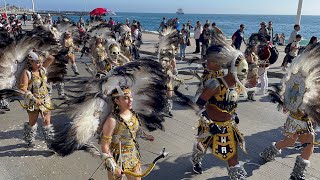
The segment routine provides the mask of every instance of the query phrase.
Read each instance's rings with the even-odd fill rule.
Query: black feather
[[[189,105],[192,109],[196,110],[200,110],[199,109],[198,105],[193,102],[192,100],[182,93],[178,91],[178,86],[175,86],[174,88],[174,92],[178,98],[185,102],[185,104]]]
[[[71,154],[77,150],[85,150],[89,147],[84,144],[83,145],[79,144],[75,138],[76,136],[75,131],[71,131],[72,123],[68,123],[70,124],[64,124],[63,126],[61,123],[59,127],[55,127],[55,130],[56,132],[54,136],[54,140],[51,145],[51,149],[61,156],[67,156]],[[65,135],[68,134],[68,136]]]
[[[12,100],[21,100],[23,99],[23,95],[19,90],[11,89],[3,89],[1,90],[0,91],[0,99],[4,99],[8,98]]]

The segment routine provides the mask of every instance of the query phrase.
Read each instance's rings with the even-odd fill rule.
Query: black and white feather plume
[[[246,89],[244,86],[240,81],[237,74],[237,66],[236,64],[237,60],[241,59],[245,61],[243,53],[241,51],[234,48],[227,42],[226,37],[222,34],[212,34],[211,39],[211,44],[209,48],[208,48],[205,56],[204,57],[207,61],[211,61],[223,67],[228,68],[229,73],[233,74],[237,83],[241,86],[242,93],[245,95],[248,93],[246,93]]]
[[[100,24],[98,25],[93,27],[86,33],[91,37],[99,37],[105,40],[111,38],[115,38],[113,32],[111,30],[110,26],[107,24]]]
[[[149,130],[164,129],[162,123],[164,120],[161,115],[164,107],[164,102],[166,94],[166,78],[164,73],[160,64],[151,60],[147,60],[145,61],[141,61],[131,62],[110,71],[106,78],[99,80],[93,80],[89,82],[81,87],[82,93],[80,93],[78,97],[67,102],[71,106],[65,111],[68,112],[68,116],[72,121],[61,130],[56,133],[54,142],[52,144],[52,149],[62,156],[68,155],[72,153],[76,150],[86,150],[93,146],[88,146],[89,141],[103,124],[107,117],[113,109],[113,105],[110,94],[114,89],[118,89],[122,86],[127,86],[131,88],[133,99],[133,110],[138,113],[142,121],[142,124]]]
[[[232,47],[227,41],[225,36],[221,34],[213,34],[213,36],[211,38],[211,44],[207,51],[207,55],[203,58],[208,59],[210,59],[214,60],[215,63],[222,66],[227,67],[231,66],[232,70],[231,68],[232,73],[234,73],[237,71],[234,69],[236,60],[239,56],[243,56],[242,52]]]
[[[158,45],[157,43],[157,47],[156,52],[160,54],[164,53],[166,50],[171,49],[172,49],[172,45],[175,45],[177,48],[176,44],[177,46],[179,39],[179,34],[177,30],[171,27],[170,27],[163,29],[164,30],[160,33],[159,40],[160,38]]]
[[[282,90],[280,93],[282,99],[285,107],[291,111],[295,111],[300,110],[304,112],[317,123],[320,124],[320,44],[318,43],[315,47],[297,57],[292,61],[295,62],[291,65],[282,81]]]
[[[40,49],[44,47],[56,45],[58,40],[57,37],[51,29],[44,26],[40,26],[20,37],[14,41],[5,48],[0,49],[0,90],[2,95],[6,94],[5,92],[9,93],[5,96],[9,96],[11,91],[6,90],[14,88],[20,76],[22,71],[26,66],[26,62],[25,60],[28,54],[33,48]]]
[[[17,77],[21,74],[17,74],[18,70],[19,66],[24,60],[27,55],[32,48],[36,48],[40,46],[41,40],[39,37],[26,37],[25,35],[25,37],[18,41],[19,42],[14,42],[7,47],[3,49],[0,49],[0,79],[1,77],[0,85],[0,89],[5,89],[5,88],[9,89],[14,87],[16,83],[17,79]]]

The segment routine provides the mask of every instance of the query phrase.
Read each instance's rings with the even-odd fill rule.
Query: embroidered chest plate
[[[284,103],[287,109],[293,112],[297,112],[299,108],[303,101],[303,97],[306,90],[304,79],[302,75],[303,74],[298,73],[293,75],[292,75],[286,84],[286,89],[284,93]]]

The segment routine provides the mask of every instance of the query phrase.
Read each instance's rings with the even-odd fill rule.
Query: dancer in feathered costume
[[[256,44],[251,44],[249,43],[244,54],[245,54],[245,57],[248,63],[249,71],[248,69],[247,81],[245,85],[247,89],[247,100],[250,100],[255,101],[255,98],[254,98],[256,90],[256,87],[258,83],[258,77],[259,79],[258,73],[258,69],[259,57],[255,54],[257,53],[257,49]]]
[[[72,34],[70,31],[66,31],[68,32],[65,32],[62,44],[63,46],[63,47],[67,53],[66,57],[71,63],[71,68],[73,71],[75,75],[79,75],[79,72],[76,63],[76,61],[74,53],[74,49],[78,49],[79,51],[79,48],[77,48],[73,41]]]
[[[176,78],[177,73],[175,56],[177,51],[176,52],[177,47],[175,46],[178,42],[179,38],[179,35],[177,31],[171,27],[167,27],[169,28],[164,29],[161,34],[159,43],[157,47],[158,59],[164,69],[167,76],[168,81],[167,88],[166,110],[166,112],[169,116],[173,116],[172,112],[171,111],[173,106],[173,102],[172,98],[173,94],[173,82]]]
[[[115,68],[116,67],[123,65],[131,61],[125,56],[121,53],[120,44],[113,39],[111,38],[105,40],[99,37],[96,37],[92,40],[96,42],[91,46],[92,50],[89,56],[92,56],[93,63],[96,67],[97,71],[96,77],[101,78],[101,77],[106,75],[110,70]],[[106,40],[106,49],[102,42]]]
[[[237,144],[246,152],[244,138],[237,127],[239,120],[235,112],[239,95],[242,91],[245,95],[245,89],[238,78],[245,79],[248,71],[248,65],[242,53],[229,45],[226,41],[224,36],[220,35],[216,35],[214,38],[213,44],[208,48],[206,58],[208,64],[211,63],[216,67],[220,67],[221,70],[224,67],[228,68],[228,74],[222,77],[213,78],[206,81],[204,89],[196,103],[201,109],[203,108],[199,122],[197,143],[195,143],[192,155],[193,171],[202,174],[202,169],[201,165],[202,159],[208,148],[211,148],[213,154],[220,159],[228,162],[228,173],[231,180],[245,179],[246,175],[246,171],[239,164],[237,153]]]
[[[106,77],[99,80],[94,80],[90,81],[86,84],[81,84],[82,92],[74,99],[67,102],[71,106],[65,111],[73,121],[66,125],[63,125],[62,129],[55,134],[55,140],[52,144],[52,148],[61,156],[65,156],[70,154],[77,150],[84,150],[91,151],[97,149],[92,145],[88,144],[91,137],[96,133],[100,134],[102,129],[103,134],[102,138],[103,146],[102,151],[110,154],[101,156],[106,161],[106,165],[111,172],[110,163],[111,155],[116,155],[121,152],[120,161],[122,164],[121,168],[134,170],[141,159],[130,159],[130,157],[138,158],[138,150],[134,147],[126,147],[127,142],[132,144],[135,140],[137,128],[139,124],[145,127],[149,130],[163,129],[162,123],[164,119],[161,115],[164,107],[164,103],[166,92],[166,77],[160,64],[151,60],[146,61],[141,61],[131,62],[116,68],[109,72]],[[110,117],[115,117],[119,124],[115,127],[120,131],[114,131],[112,139],[113,145],[120,145],[124,147],[119,153],[119,146],[113,146],[108,150],[114,150],[114,152],[107,151],[106,147],[111,140],[109,136],[111,131],[107,131],[108,127],[113,128],[107,124],[111,123]],[[133,124],[128,121],[129,131],[121,121],[121,117],[125,120],[129,120],[118,110],[131,109],[127,105],[132,103],[132,111],[126,111],[134,115],[132,120]],[[119,109],[114,112],[114,103],[119,104]],[[131,95],[128,94],[128,90],[120,88],[127,87],[131,89]],[[135,99],[131,102],[130,97]],[[141,121],[138,123],[138,117]],[[131,150],[134,150],[130,155]],[[134,164],[129,163],[134,161]]]
[[[123,24],[124,25],[120,25],[114,30],[119,33],[118,37],[116,36],[117,41],[121,44],[121,50],[126,57],[131,60],[132,60],[132,37],[131,30],[127,25]]]
[[[54,57],[45,52],[33,50],[29,53],[28,59],[30,66],[23,70],[20,79],[20,83],[19,87],[22,92],[24,92],[26,101],[22,106],[27,110],[29,118],[29,122],[26,122],[24,126],[24,138],[29,148],[34,146],[33,142],[36,135],[37,127],[37,121],[39,114],[43,119],[44,123],[43,130],[43,134],[46,142],[49,148],[53,139],[53,127],[50,122],[51,115],[50,111],[54,109],[51,100],[51,98],[48,92],[47,83],[47,69],[54,59]]]
[[[108,170],[108,179],[114,179],[114,177],[121,177],[121,172],[126,171],[135,172],[133,173],[140,174],[141,172],[141,162],[140,157],[139,146],[137,143],[137,138],[139,137],[146,140],[153,141],[154,137],[145,133],[141,126],[140,122],[139,115],[132,110],[133,97],[132,97],[130,88],[123,87],[118,91],[116,88],[112,93],[112,98],[114,109],[112,113],[108,116],[103,126],[102,133],[101,145],[102,153],[106,166]],[[138,177],[133,177],[127,174],[127,179],[142,179]]]
[[[57,41],[59,38],[59,36],[55,29],[49,26],[40,26],[29,32],[16,38],[11,41],[2,42],[6,45],[0,48],[0,77],[2,80],[0,83],[0,91],[4,89],[12,89],[16,84],[16,79],[18,79],[22,71],[21,67],[24,67],[26,63],[25,58],[28,54],[31,49],[34,48],[40,49],[38,48],[50,49],[50,47],[57,45]],[[0,92],[0,105],[3,107],[8,108],[9,106],[8,99],[7,101],[6,96],[10,96],[5,91],[1,94]]]
[[[54,57],[43,51],[41,52],[39,49],[47,49],[55,51],[55,47],[58,46],[59,36],[52,27],[47,26],[45,27],[39,27],[29,32],[20,39],[16,39],[13,43],[8,44],[6,48],[0,50],[0,76],[2,80],[0,83],[0,98],[23,98],[27,101],[21,105],[28,111],[29,118],[29,122],[26,122],[24,128],[24,139],[30,147],[34,145],[33,143],[36,133],[37,126],[36,124],[39,113],[44,120],[43,133],[48,146],[49,148],[53,137],[53,129],[50,123],[50,111],[53,107],[50,96],[48,93],[47,84],[47,80],[52,77],[47,76],[47,71],[54,59]],[[57,76],[62,72],[52,69],[49,71],[54,71]],[[20,77],[20,82],[17,84],[20,90],[16,90],[15,85]],[[37,49],[39,50],[31,50],[33,49]]]
[[[284,139],[277,142],[273,142],[272,145],[261,152],[260,155],[266,162],[274,160],[275,157],[280,154],[282,149],[294,145],[298,139],[302,144],[303,149],[300,155],[296,157],[295,165],[292,171],[290,179],[295,180],[302,180],[306,179],[305,174],[307,166],[310,164],[310,158],[313,152],[314,145],[318,143],[314,143],[314,134],[313,123],[319,124],[320,122],[319,80],[320,76],[320,64],[319,60],[320,56],[320,47],[319,42],[314,48],[309,51],[304,53],[297,57],[285,76],[282,81],[282,88],[277,90],[279,92],[271,92],[270,94],[274,101],[279,103],[278,109],[283,108],[284,113],[289,112],[288,118],[284,125]]]

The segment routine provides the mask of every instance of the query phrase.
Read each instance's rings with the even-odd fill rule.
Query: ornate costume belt
[[[121,153],[134,153],[132,152],[137,151],[136,147],[134,146],[129,145],[129,146],[122,145],[121,148]],[[113,152],[116,154],[120,154],[120,150],[119,145],[117,145],[113,148]]]
[[[307,118],[307,122],[304,118],[304,120],[301,119],[301,120],[295,118],[290,115],[289,115],[285,124],[284,125],[284,135],[291,137],[295,134],[313,133],[314,131],[313,126],[311,121]]]
[[[243,136],[238,129],[234,120],[229,120],[222,122],[211,120],[204,116],[203,118],[199,120],[199,127],[198,140],[203,146],[206,150],[209,147],[213,148],[212,149],[212,154],[222,160],[228,160],[234,156],[237,152],[237,142],[238,142],[243,151],[246,152],[245,145],[245,141]],[[216,124],[221,129],[222,133],[214,134],[216,135],[211,135],[209,132],[209,125],[213,123]]]

